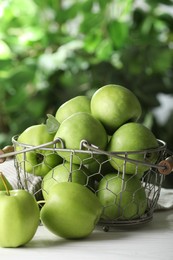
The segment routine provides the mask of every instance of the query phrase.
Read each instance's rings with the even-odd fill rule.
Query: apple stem
[[[10,192],[7,186],[4,176],[2,172],[0,172],[0,176],[1,178],[6,191],[7,195],[10,196]]]

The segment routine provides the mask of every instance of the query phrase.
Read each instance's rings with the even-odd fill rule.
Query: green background
[[[122,85],[130,89],[136,94],[140,101],[143,109],[143,113],[140,121],[149,127],[159,139],[166,141],[169,149],[173,151],[173,133],[172,129],[173,115],[171,109],[168,117],[161,111],[159,117],[167,119],[161,124],[152,111],[159,106],[158,94],[164,94],[173,95],[173,0],[167,0],[124,1],[118,0],[58,0],[30,0],[26,1],[18,0],[0,0],[0,22],[1,26],[0,35],[0,148],[11,143],[11,137],[19,133],[29,126],[38,123],[45,122],[48,113],[53,115],[59,106],[65,101],[77,95],[84,95],[91,96],[94,91],[104,85],[111,83]]]

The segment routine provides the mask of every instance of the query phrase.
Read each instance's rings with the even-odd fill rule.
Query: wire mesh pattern
[[[106,232],[110,227],[132,225],[147,222],[151,220],[160,195],[161,187],[165,176],[158,170],[163,167],[159,163],[167,158],[168,154],[165,142],[158,140],[159,144],[159,148],[142,151],[124,152],[112,153],[100,150],[92,144],[87,143],[85,140],[81,141],[81,147],[77,150],[65,149],[62,140],[56,140],[61,143],[63,148],[56,148],[56,141],[50,143],[35,147],[23,144],[17,143],[17,135],[12,139],[15,151],[15,166],[17,170],[19,187],[27,189],[29,185],[32,185],[31,175],[38,185],[35,192],[35,196],[47,196],[51,186],[58,182],[68,181],[77,182],[88,187],[91,191],[95,193],[98,197],[103,205],[103,213],[98,225],[103,226]],[[37,172],[38,168],[41,171],[45,166],[48,172],[40,177]],[[126,170],[130,163],[134,170],[131,174],[127,174]],[[52,161],[57,155],[59,160],[56,166],[52,166]],[[37,156],[37,163],[30,159],[28,155],[33,156]],[[135,154],[141,154],[142,160],[135,160]],[[156,156],[154,162],[149,160],[151,154]],[[78,159],[78,164],[74,164],[73,159]],[[143,171],[140,170],[143,165]]]

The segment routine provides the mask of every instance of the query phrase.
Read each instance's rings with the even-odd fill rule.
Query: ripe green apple
[[[104,126],[107,131],[108,134],[112,135],[115,131],[118,128],[122,125],[127,122],[133,121],[137,121],[140,117],[142,111],[140,103],[138,99],[134,93],[128,89],[124,87],[119,85],[110,84],[104,86],[100,88],[95,92],[91,98],[91,112],[93,116],[99,120]]]
[[[20,154],[16,156],[17,159],[20,164],[21,168],[25,169],[27,173],[31,173],[38,176],[42,176],[43,177],[51,169],[63,161],[61,157],[57,155],[57,153],[50,150],[38,149],[36,149],[36,150]],[[37,125],[33,125],[24,130],[19,136],[17,142],[18,140],[18,146],[17,144],[15,148],[18,152],[18,150],[24,150],[24,148],[28,145],[36,146],[49,142],[53,141],[54,137],[54,134],[50,134],[47,130],[47,128],[45,124],[39,124]],[[52,144],[49,148],[53,148]]]
[[[0,247],[18,247],[23,245],[29,242],[33,237],[36,231],[39,224],[40,215],[40,211],[37,202],[32,194],[25,190],[11,190],[8,195],[7,191],[0,191]]]
[[[87,237],[91,234],[100,218],[102,211],[102,206],[97,197],[93,192],[86,187],[78,183],[70,182],[61,182],[53,186],[46,201],[45,205],[41,208],[40,217],[42,222],[50,231],[59,236],[68,239],[78,239]]]
[[[42,192],[44,199],[47,199],[49,193],[51,188],[57,183],[64,182],[73,181],[71,182],[79,183],[82,185],[84,185],[92,189],[92,186],[93,188],[94,184],[92,184],[92,179],[90,179],[89,175],[91,174],[89,170],[86,167],[77,165],[78,164],[72,164],[68,162],[61,163],[63,164],[58,165],[50,171],[45,175],[42,181]]]
[[[147,208],[147,200],[145,190],[140,181],[135,175],[126,175],[111,173],[103,177],[98,186],[98,190],[97,195],[100,201],[104,208],[103,213],[101,217],[102,219],[111,220],[128,220],[138,218],[142,216],[145,212]]]
[[[81,141],[85,140],[91,144],[93,144],[101,149],[105,149],[107,145],[108,141],[108,137],[106,132],[102,124],[90,114],[85,112],[79,112],[72,115],[66,119],[61,123],[59,128],[56,133],[54,138],[61,138],[64,143],[66,149],[78,150],[80,149]],[[84,160],[85,164],[92,161],[92,160],[91,156],[87,153],[75,152],[73,154],[73,163],[77,164],[81,164],[82,160]],[[63,157],[68,161],[72,160],[71,154],[70,152],[58,151],[58,154]],[[60,143],[57,143],[56,146],[58,148],[62,148]],[[82,149],[85,150],[87,149]]]
[[[121,172],[125,171],[128,174],[137,174],[141,179],[142,174],[150,168],[148,165],[144,165],[142,162],[154,163],[155,163],[159,152],[149,151],[145,153],[145,150],[157,148],[159,145],[157,140],[152,131],[142,124],[134,122],[130,122],[132,123],[127,123],[121,126],[112,136],[109,142],[107,150],[110,152],[117,152],[140,151],[142,153],[137,152],[133,154],[129,154],[128,157],[130,159],[136,160],[142,163],[135,163],[129,162],[124,160],[125,156],[127,158],[127,154],[118,154],[123,157],[120,159],[115,156],[110,162],[112,166],[116,169]]]
[[[90,98],[86,96],[77,96],[73,98],[72,98],[61,105],[56,112],[55,117],[58,121],[60,123],[73,114],[79,112],[85,112],[90,113]]]
[[[93,162],[89,163],[90,164],[85,165],[90,172],[90,177],[97,182],[101,180],[103,176],[107,174],[109,172],[114,171],[114,169],[110,163],[110,159],[104,154],[99,154],[99,156],[93,156]]]

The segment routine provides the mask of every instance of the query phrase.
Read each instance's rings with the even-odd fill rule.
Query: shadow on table
[[[77,240],[69,240],[53,235],[46,239],[42,238],[33,239],[26,246],[22,247],[26,249],[33,248],[31,249],[38,248],[48,248],[68,246],[68,248],[81,245],[82,242],[82,244],[87,243],[85,242],[90,243],[102,241],[113,241],[126,239],[133,236],[135,232],[136,233],[140,233],[141,232],[149,234],[149,233],[156,232],[160,230],[173,230],[173,210],[166,210],[168,211],[163,211],[155,212],[153,216],[153,218],[150,222],[143,224],[139,224],[134,226],[118,227],[110,228],[108,232],[104,231],[101,226],[97,227],[96,228],[92,234],[86,238]]]
[[[122,231],[126,232],[130,231],[131,232],[140,232],[141,230],[143,231],[145,230],[149,232],[151,231],[158,230],[163,230],[172,228],[173,230],[173,210],[171,209],[169,210],[159,210],[155,212],[154,212],[153,216],[148,222],[144,223],[138,223],[133,225],[129,224],[123,225],[110,226],[108,232],[105,232],[105,233],[114,232],[118,232]],[[98,226],[97,228],[98,230],[102,230],[104,232],[105,228],[104,226]]]

